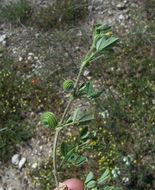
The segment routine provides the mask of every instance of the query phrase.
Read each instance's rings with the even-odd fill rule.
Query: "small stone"
[[[20,155],[18,154],[16,154],[12,156],[11,160],[12,164],[17,165],[19,164]]]
[[[79,37],[82,36],[82,32],[80,31],[75,35]]]
[[[118,3],[116,7],[120,10],[122,10],[126,8],[124,3],[119,3],[119,5]]]
[[[152,102],[153,105],[155,105],[155,99],[153,99]]]
[[[80,50],[80,48],[81,47],[77,46],[76,45],[75,50]]]
[[[10,187],[9,186],[8,190],[14,190],[14,188]]]
[[[109,10],[108,13],[109,16],[112,16],[113,14],[113,12]]]
[[[30,52],[29,51],[28,56],[34,56],[34,53]]]
[[[122,15],[123,14],[119,15],[118,19],[120,20],[124,20],[126,18]]]
[[[6,40],[2,41],[2,45],[5,46],[6,45],[6,41],[4,41]]]
[[[27,60],[28,59],[30,61],[34,60],[33,59],[33,57],[32,56],[28,56]]]
[[[33,163],[31,167],[34,169],[36,169],[38,164],[36,163],[34,163],[34,165]]]
[[[19,59],[20,62],[24,59],[20,56]]]
[[[40,146],[40,150],[44,149],[43,148],[43,146]]]
[[[4,35],[0,35],[0,42],[3,42],[6,38],[6,34],[2,34]]]
[[[85,70],[83,74],[84,77],[85,75],[85,77],[89,75],[90,73],[90,71],[89,70]]]
[[[23,158],[19,161],[18,168],[21,169],[23,169],[21,168],[25,165],[26,159],[27,158],[22,157]]]
[[[38,57],[35,56],[34,59],[37,60],[38,60]]]

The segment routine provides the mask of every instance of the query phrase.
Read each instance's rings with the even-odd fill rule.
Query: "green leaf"
[[[69,150],[69,145],[67,143],[63,142],[62,141],[61,148],[61,152],[63,156],[66,156],[70,149]]]
[[[112,186],[107,186],[103,189],[106,190],[114,190],[116,189]]]
[[[88,122],[89,122],[94,119],[94,117],[91,113],[87,112],[81,112],[80,108],[77,108],[74,112],[72,117],[72,121],[76,123],[77,121],[77,125],[79,123],[80,124],[84,124]]]
[[[104,35],[102,38],[97,41],[96,46],[97,51],[100,51],[104,49],[108,48],[112,46],[117,42],[118,42],[119,39],[115,37],[111,37],[107,39],[106,40]]]
[[[111,28],[112,27],[106,24],[97,24],[95,28],[97,29],[95,30],[102,32],[100,31],[104,32],[103,31],[105,32],[110,30]]]
[[[80,96],[81,95],[88,95],[88,96],[92,93],[94,92],[93,87],[91,82],[90,82],[86,83],[86,84],[81,86],[79,89]]]
[[[87,159],[87,158],[83,156],[79,156],[76,161],[75,164],[76,166],[80,166],[81,165],[88,160]]]
[[[81,130],[80,135],[80,139],[82,140],[86,139],[89,135],[90,134],[88,130],[88,127],[85,127]]]
[[[94,92],[88,96],[90,97],[88,98],[94,99],[99,97],[103,92],[104,91],[99,91],[98,92]]]
[[[109,179],[110,179],[110,172],[108,168],[106,170],[102,175],[97,181],[98,184],[100,185],[104,183]]]
[[[68,163],[69,162],[76,166],[82,165],[87,159],[86,157],[79,155],[76,153],[72,153],[68,159]]]
[[[92,115],[92,114],[88,112],[83,112],[85,113],[82,113],[80,118],[79,119],[79,123],[82,124],[86,124],[86,123],[91,121],[94,120],[94,115]]]
[[[79,117],[81,113],[80,108],[79,108],[75,109],[75,110],[72,117],[73,122],[75,122],[79,120]]]
[[[86,184],[87,189],[88,188],[94,188],[97,184],[98,183],[94,180],[92,180],[90,181]]]
[[[85,185],[86,184],[91,181],[94,177],[94,176],[93,172],[90,171],[87,176],[85,181]]]

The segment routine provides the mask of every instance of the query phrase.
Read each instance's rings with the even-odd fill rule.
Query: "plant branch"
[[[80,70],[78,74],[77,78],[75,82],[73,93],[71,96],[71,97],[67,105],[66,109],[65,109],[59,124],[60,124],[60,127],[56,129],[55,138],[54,136],[53,151],[53,174],[55,179],[56,187],[58,187],[59,183],[58,177],[57,170],[56,155],[57,145],[59,134],[62,128],[64,120],[65,120],[66,115],[67,115],[74,100],[74,95],[75,95],[77,91],[80,78],[84,69],[85,65],[83,62],[80,68]]]

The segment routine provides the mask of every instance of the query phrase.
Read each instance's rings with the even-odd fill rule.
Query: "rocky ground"
[[[46,133],[41,127],[38,122],[38,126],[36,130],[36,135],[28,142],[22,145],[19,145],[18,151],[14,156],[13,154],[11,159],[7,166],[1,165],[0,168],[0,190],[28,190],[39,189],[39,187],[34,187],[31,180],[28,176],[27,173],[30,168],[35,168],[37,164],[44,158],[51,154],[51,149],[52,139],[46,137]],[[18,26],[3,23],[0,27],[0,46],[7,48],[9,52],[16,60],[19,66],[23,62],[31,68],[29,74],[32,72],[39,72],[39,69],[43,67],[48,62],[46,62],[44,53],[48,51],[52,51],[52,47],[48,47],[46,50],[41,47],[38,47],[36,41],[39,36],[45,37],[50,36],[50,32],[45,32],[39,31],[32,27],[25,27],[24,25]],[[89,8],[89,14],[85,23],[81,22],[81,26],[85,31],[88,27],[90,29],[94,23],[102,22],[106,22],[114,24],[118,32],[120,27],[124,28],[123,29],[124,33],[129,32],[132,25],[132,12],[142,5],[142,1],[132,0],[90,0],[88,10]],[[47,0],[33,0],[31,2],[33,6],[46,6],[53,3],[53,1]],[[56,65],[53,63],[53,70],[61,69],[61,65]],[[0,0],[0,4],[6,3],[9,1],[4,0]]]

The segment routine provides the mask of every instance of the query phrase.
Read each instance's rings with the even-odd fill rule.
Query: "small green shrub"
[[[16,2],[10,2],[9,4],[5,5],[0,8],[0,21],[8,21],[12,23],[23,23],[26,19],[27,18],[29,13],[30,13],[31,8],[27,1],[25,0],[20,0]]]

